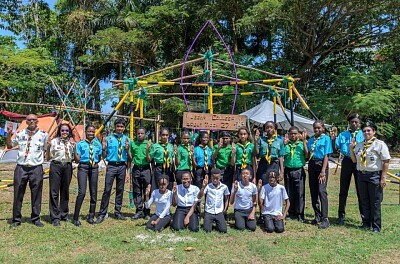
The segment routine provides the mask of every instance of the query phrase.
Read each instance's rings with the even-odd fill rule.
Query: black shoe
[[[320,223],[320,222],[319,218],[316,218],[312,220],[311,223],[312,225],[316,225]]]
[[[61,218],[61,221],[68,222],[70,222],[70,220],[68,216],[64,218]]]
[[[101,216],[98,216],[96,220],[96,224],[100,224],[101,223],[105,220],[104,216],[100,215]]]
[[[339,217],[336,222],[337,225],[344,225],[345,219],[344,217]]]
[[[370,226],[365,223],[362,224],[362,225],[357,228],[361,229],[368,230],[370,229]]]
[[[93,225],[94,223],[95,225],[95,222],[93,218],[88,218],[87,221],[88,223]]]
[[[115,217],[115,219],[119,220],[123,220],[124,221],[128,219],[122,214],[116,214]]]
[[[131,220],[136,220],[140,218],[144,218],[144,215],[142,211],[137,212],[133,217],[132,215]]]
[[[15,228],[20,226],[21,224],[21,222],[14,222],[10,224],[10,228]]]
[[[81,225],[81,222],[78,220],[73,220],[73,224],[78,227],[82,226]]]
[[[304,223],[305,222],[304,217],[299,215],[297,220],[301,223]]]
[[[37,220],[37,221],[33,223],[36,227],[44,227],[44,224],[39,220]]]
[[[54,220],[52,224],[54,224],[52,225],[56,227],[60,226],[60,220],[56,219],[57,220]]]
[[[321,223],[319,224],[319,228],[321,229],[325,229],[329,227],[330,225],[328,218],[324,218],[326,219],[323,219]]]
[[[257,225],[263,225],[264,223],[264,217],[261,215],[257,220]]]

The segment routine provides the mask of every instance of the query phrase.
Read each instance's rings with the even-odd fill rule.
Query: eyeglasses
[[[30,122],[34,122],[38,120],[36,119],[26,119],[26,121]]]
[[[64,132],[69,132],[69,130],[67,129],[62,129],[59,131]]]

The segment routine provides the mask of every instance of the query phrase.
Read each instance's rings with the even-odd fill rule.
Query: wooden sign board
[[[246,121],[247,117],[243,115],[214,114],[185,112],[183,116],[183,127],[188,128],[196,129],[219,130],[238,130],[239,127],[246,126]]]

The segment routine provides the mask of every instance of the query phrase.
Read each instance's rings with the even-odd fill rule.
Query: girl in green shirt
[[[235,179],[238,181],[241,181],[241,170],[247,167],[250,172],[250,180],[255,182],[254,176],[253,165],[254,161],[253,156],[254,145],[251,141],[250,132],[246,127],[242,127],[238,129],[238,134],[239,140],[236,144],[232,150],[232,156],[235,158],[232,160],[236,167]]]
[[[168,143],[168,139],[170,134],[168,128],[160,128],[160,142],[156,143],[151,146],[150,150],[147,154],[148,160],[154,161],[154,168],[153,186],[159,187],[158,185],[160,177],[167,175],[170,183],[168,188],[172,190],[172,183],[174,180],[172,172],[172,167],[174,159],[174,147],[172,144]]]
[[[185,172],[189,172],[193,178],[192,170],[193,166],[193,152],[194,146],[190,144],[190,132],[186,130],[182,132],[181,139],[181,143],[175,150],[174,148],[175,162],[176,168],[175,175],[176,179],[175,179],[178,185],[182,183],[182,176]]]
[[[221,182],[228,186],[228,189],[231,190],[233,182],[234,170],[234,159],[232,154],[232,150],[234,146],[234,143],[231,143],[231,136],[229,132],[223,131],[218,144],[214,146],[214,151],[212,156],[213,162],[217,168],[221,170]]]

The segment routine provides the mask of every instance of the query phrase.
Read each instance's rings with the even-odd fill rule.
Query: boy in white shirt
[[[211,183],[208,183],[208,174],[203,181],[202,187],[198,195],[198,198],[200,201],[204,194],[206,194],[205,203],[205,208],[204,223],[203,227],[206,232],[211,232],[213,222],[216,222],[217,226],[219,232],[223,233],[227,233],[227,226],[224,215],[226,213],[229,203],[229,195],[230,193],[227,186],[220,182],[221,177],[221,173],[220,169],[215,168],[211,170]]]
[[[289,199],[284,187],[276,182],[279,176],[278,172],[274,170],[271,170],[268,175],[269,183],[263,186],[262,185],[262,181],[259,180],[258,185],[258,191],[259,203],[261,206],[261,211],[264,218],[264,226],[265,230],[269,233],[275,232],[280,233],[284,232],[284,220],[288,212],[290,205]],[[282,211],[283,201],[285,201],[285,209],[283,214]]]

